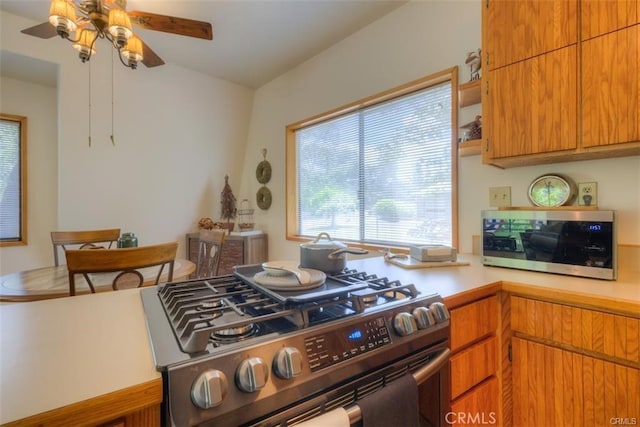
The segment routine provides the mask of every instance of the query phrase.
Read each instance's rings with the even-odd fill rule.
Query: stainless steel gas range
[[[234,426],[238,425],[284,426],[296,424],[338,407],[345,408],[352,425],[361,424],[362,414],[358,402],[367,396],[376,393],[403,375],[412,375],[421,392],[429,396],[420,400],[422,423],[428,425],[443,425],[449,397],[449,314],[438,294],[422,295],[413,284],[406,284],[351,269],[328,277],[321,286],[305,291],[275,291],[257,284],[252,278],[263,270],[259,265],[237,266],[234,274],[206,279],[171,283],[141,290],[141,295],[156,366],[163,376],[163,424],[179,426],[206,425]]]

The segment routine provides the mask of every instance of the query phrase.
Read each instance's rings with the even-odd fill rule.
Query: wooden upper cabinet
[[[577,17],[577,0],[485,0],[484,4],[487,9],[487,16],[486,23],[489,34],[486,38],[485,55],[489,70],[500,67],[573,44],[577,43],[578,22]]]
[[[489,72],[489,92],[487,97],[490,114],[488,118],[488,145],[485,159],[508,157],[575,149],[577,145],[577,46],[573,45]]]
[[[582,42],[582,112],[583,116],[582,127],[582,146],[587,147],[600,146],[640,141],[640,25],[636,25]]]
[[[640,22],[640,0],[581,0],[581,40],[587,40],[591,38],[624,28]]]

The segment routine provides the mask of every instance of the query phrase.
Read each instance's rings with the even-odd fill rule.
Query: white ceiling
[[[129,0],[126,10],[136,10],[210,22],[213,27],[214,36],[212,41],[141,29],[136,30],[141,37],[166,63],[175,64],[252,88],[257,88],[402,5],[407,0],[167,0]],[[37,23],[46,22],[48,18],[49,0],[0,0],[0,8],[10,13],[32,19]],[[8,60],[17,58],[3,54],[1,67],[10,66]],[[58,37],[50,39],[43,39],[41,43],[61,43]],[[141,65],[138,71],[144,72],[145,67]]]

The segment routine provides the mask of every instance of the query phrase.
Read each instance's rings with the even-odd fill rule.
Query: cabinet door
[[[582,146],[589,147],[640,141],[640,57],[639,53],[640,35],[640,25],[633,26],[585,41],[582,45]]]
[[[268,261],[268,238],[267,234],[249,236],[245,237],[245,245],[244,262],[247,264],[259,264]]]
[[[547,52],[564,47],[577,42],[577,0],[517,0],[487,0],[485,4],[487,16],[486,52],[489,69],[494,69]]]
[[[640,11],[639,0],[581,0],[581,39],[585,40],[632,25],[636,23],[640,22]]]
[[[514,426],[550,425],[612,425],[611,419],[637,419],[640,412],[640,370],[581,354],[514,337],[512,341],[513,369],[513,416]]]
[[[488,98],[490,115],[488,119],[488,158],[499,158],[574,149],[577,147],[577,49],[575,45],[489,72],[489,91]]]

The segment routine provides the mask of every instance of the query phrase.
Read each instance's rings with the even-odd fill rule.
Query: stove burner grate
[[[304,302],[284,302],[251,286],[235,275],[220,276],[202,280],[169,283],[158,287],[158,297],[182,351],[186,353],[198,353],[206,351],[208,345],[218,346],[272,333],[282,333],[340,319],[370,310],[376,310],[382,306],[417,297],[419,293],[413,284],[407,285],[354,270],[346,270],[333,276],[348,284],[366,284],[366,288],[353,289],[341,294],[322,295]]]

